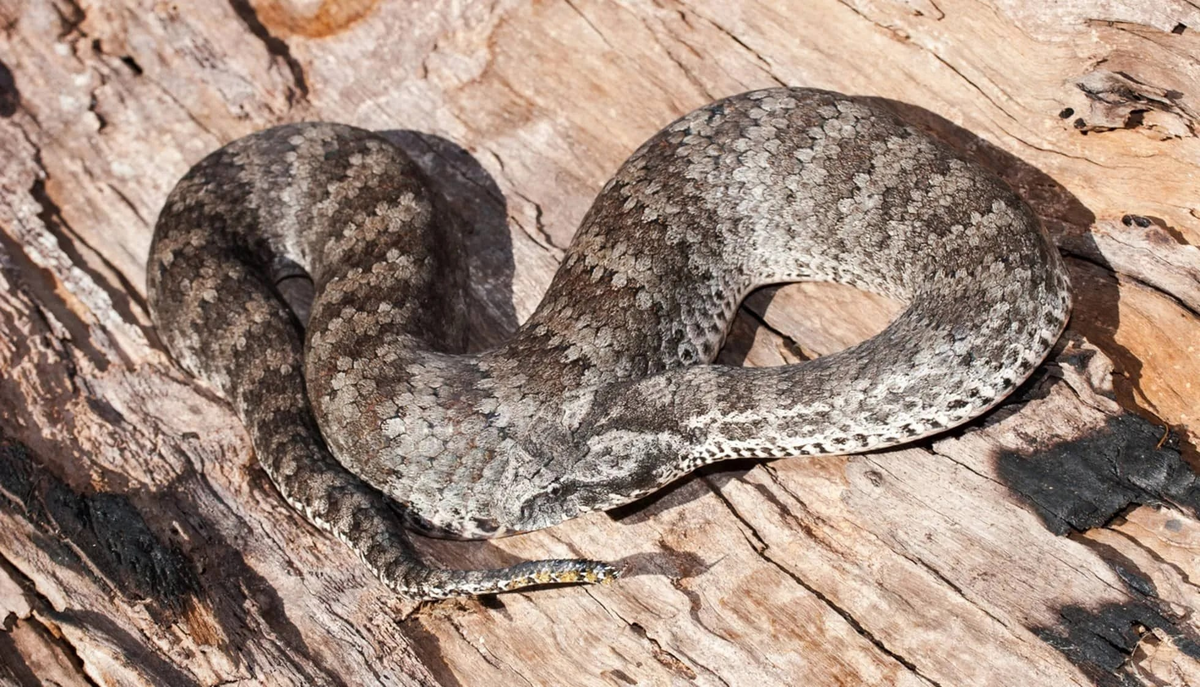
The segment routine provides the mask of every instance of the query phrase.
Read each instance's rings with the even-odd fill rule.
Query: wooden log
[[[0,0],[0,460],[0,683],[15,684],[757,685],[1200,685],[1200,528],[1195,439],[1200,423],[1200,214],[1195,201],[1200,10],[1187,1],[835,0],[727,3],[699,0],[389,3],[372,0],[230,0],[226,3],[172,3],[147,0]],[[1078,308],[1056,358],[1003,407],[965,428],[905,449],[852,457],[739,464],[708,470],[640,503],[529,535],[480,543],[421,542],[430,557],[449,566],[496,565],[523,558],[580,555],[619,561],[629,574],[613,587],[556,589],[417,606],[388,592],[340,545],[308,525],[270,488],[229,408],[171,363],[144,312],[144,262],[155,216],[174,180],[205,154],[233,138],[278,122],[323,118],[391,132],[453,200],[471,247],[473,345],[498,342],[532,311],[592,197],[632,149],[673,118],[716,97],[774,84],[809,85],[878,97],[1006,178],[1031,204],[1069,257]],[[823,355],[879,331],[897,304],[836,286],[797,285],[755,294],[741,311],[722,362],[776,365]]]

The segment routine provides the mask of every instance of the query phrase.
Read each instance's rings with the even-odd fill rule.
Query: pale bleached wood
[[[0,610],[13,656],[74,656],[60,667],[96,684],[733,684],[1042,685],[1197,684],[1197,506],[1173,452],[1136,445],[1171,477],[1127,508],[1096,507],[1095,522],[1072,531],[1043,512],[1045,493],[1018,489],[1012,470],[1062,458],[1055,447],[1113,432],[1125,409],[1173,426],[1188,457],[1197,426],[1200,212],[1194,208],[1200,11],[1190,2],[899,0],[730,3],[686,0],[406,3],[365,0],[231,0],[227,3],[169,3],[146,0],[0,0],[0,465],[0,572]],[[157,210],[176,177],[217,145],[275,122],[320,118],[400,132],[399,140],[452,196],[473,241],[473,333],[478,347],[497,340],[531,312],[591,198],[628,153],[667,121],[713,98],[781,82],[882,97],[1002,175],[1028,198],[1070,257],[1079,303],[1072,327],[1104,352],[1078,339],[1021,400],[947,438],[898,452],[710,470],[647,502],[535,534],[480,544],[427,542],[429,554],[450,565],[493,565],[524,557],[581,555],[620,560],[631,574],[612,587],[560,589],[415,607],[382,589],[340,545],[315,531],[280,501],[253,463],[244,434],[225,406],[171,365],[142,308],[143,264]],[[723,361],[778,365],[829,352],[881,329],[898,306],[837,287],[802,284],[753,298],[738,319]]]

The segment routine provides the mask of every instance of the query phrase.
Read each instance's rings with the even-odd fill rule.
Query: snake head
[[[570,478],[558,478],[528,496],[520,505],[517,528],[523,531],[537,530],[554,525],[578,515],[582,512],[579,507],[578,496],[578,485]]]
[[[668,432],[638,432],[612,430],[592,438],[588,443],[585,453],[570,469],[532,492],[520,505],[520,530],[530,530],[546,527],[594,510],[605,510],[625,504],[660,488],[680,474],[677,467],[687,455],[687,442],[679,435]]]

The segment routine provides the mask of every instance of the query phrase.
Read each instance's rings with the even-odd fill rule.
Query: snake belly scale
[[[539,307],[505,345],[479,354],[464,353],[463,243],[446,228],[445,208],[404,153],[374,132],[328,123],[287,124],[234,141],[197,164],[173,189],[158,219],[148,264],[149,302],[155,324],[175,359],[230,400],[250,435],[258,459],[286,501],[352,548],[384,582],[418,599],[486,593],[545,583],[606,581],[617,573],[602,561],[537,560],[495,570],[451,570],[425,564],[415,552],[408,532],[474,539],[531,530],[636,499],[705,464],[730,458],[844,454],[902,443],[961,424],[996,404],[1026,378],[1048,353],[1070,314],[1069,285],[1060,257],[1031,211],[1004,183],[870,101],[819,90],[784,88],[743,93],[705,106],[672,123],[637,150],[606,185],[588,212]],[[762,285],[807,280],[837,281],[902,300],[907,308],[878,335],[841,352],[798,365],[752,369],[711,365],[743,296]],[[298,266],[310,273],[315,291],[311,320],[304,332],[274,286],[280,273]]]

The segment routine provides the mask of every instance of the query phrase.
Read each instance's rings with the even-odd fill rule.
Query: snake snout
[[[573,485],[561,481],[557,481],[537,490],[520,503],[516,513],[517,529],[524,531],[530,531],[552,526],[579,514],[578,500],[576,496],[577,491]]]

